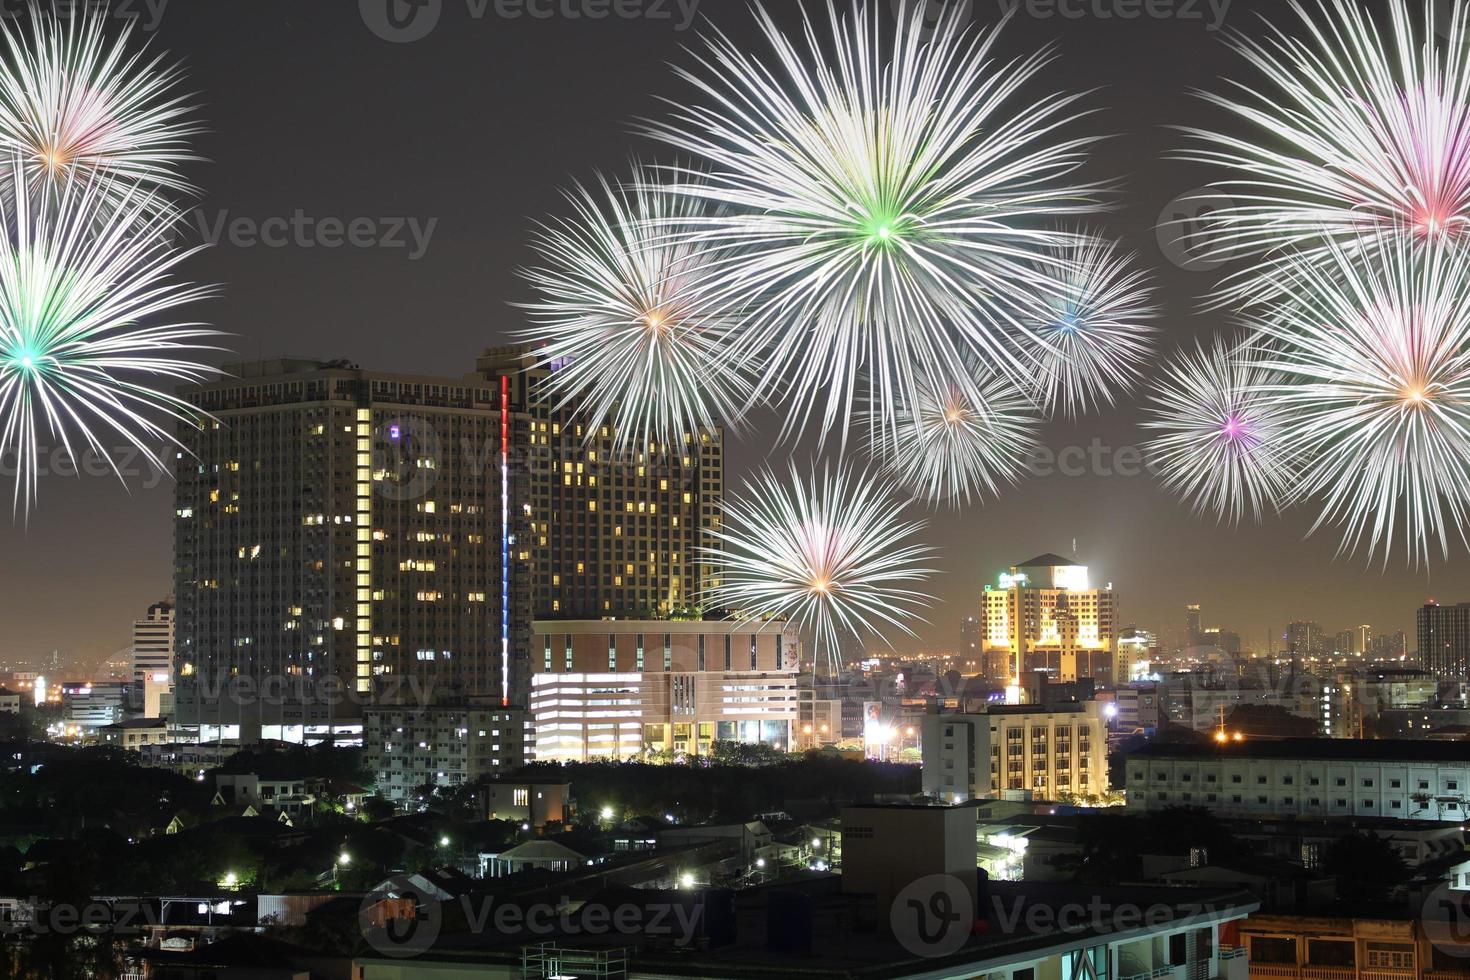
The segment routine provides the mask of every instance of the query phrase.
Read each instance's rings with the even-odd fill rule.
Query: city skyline
[[[187,58],[190,88],[207,95],[199,162],[187,168],[206,193],[188,219],[189,233],[216,245],[185,263],[191,280],[224,283],[224,297],[202,305],[200,314],[230,333],[236,359],[283,354],[350,359],[366,368],[458,375],[485,348],[510,341],[526,319],[512,304],[531,297],[515,270],[533,260],[524,238],[540,216],[562,210],[561,187],[656,147],[628,133],[633,118],[656,111],[668,83],[666,64],[692,36],[661,20],[486,19],[445,25],[413,44],[387,44],[349,10],[310,9],[271,0],[248,12],[169,6],[155,27],[154,42]],[[1138,398],[1110,409],[1044,426],[1041,441],[1057,457],[1052,475],[1027,478],[997,500],[932,517],[926,541],[942,545],[933,589],[940,604],[918,628],[923,644],[892,636],[896,649],[952,647],[962,617],[976,613],[980,588],[1003,569],[1036,553],[1070,551],[1118,589],[1121,622],[1164,632],[1197,600],[1254,646],[1293,619],[1316,619],[1330,632],[1363,621],[1412,634],[1414,611],[1431,597],[1447,603],[1470,599],[1462,550],[1424,570],[1337,556],[1332,534],[1304,537],[1312,515],[1300,511],[1233,528],[1197,519],[1151,476],[1116,474],[1140,469],[1132,449],[1145,441]],[[1166,126],[1192,122],[1207,110],[1182,92],[1233,72],[1236,57],[1202,19],[1047,19],[1022,8],[1000,43],[1008,55],[1054,41],[1072,78],[1108,78],[1113,109],[1080,122],[1082,131],[1118,136],[1097,145],[1085,169],[1092,178],[1134,172],[1105,224],[1157,272],[1164,355],[1222,327],[1225,318],[1199,306],[1217,271],[1197,267],[1156,231],[1161,217],[1182,217],[1177,199],[1206,185],[1208,168],[1160,159],[1176,142]],[[12,626],[0,643],[2,658],[66,656],[94,663],[127,646],[128,624],[168,587],[171,489],[138,460],[131,497],[111,477],[44,478],[45,497],[28,519],[0,528],[0,548],[14,559],[0,579],[0,612]],[[809,443],[771,445],[781,419],[756,412],[746,435],[728,440],[726,487],[733,492],[766,460],[813,455]],[[321,222],[359,218],[373,224],[373,246],[325,245]],[[230,82],[256,65],[246,51],[278,51],[280,67],[246,92]],[[741,42],[758,43],[745,11],[704,11]],[[302,147],[291,168],[258,167],[261,146]],[[1239,0],[1228,9],[1228,24],[1245,27],[1275,5]],[[337,106],[330,115],[294,95],[305,84]],[[435,344],[414,343],[404,324],[433,331]],[[74,590],[47,590],[39,584],[64,574]],[[330,72],[317,55],[331,48],[343,53]],[[570,70],[544,71],[551,50]],[[496,96],[526,76],[542,83]]]

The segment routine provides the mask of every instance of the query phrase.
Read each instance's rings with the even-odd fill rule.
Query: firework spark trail
[[[180,174],[180,164],[199,159],[188,150],[187,139],[201,131],[184,96],[177,93],[181,70],[128,49],[134,27],[130,20],[115,39],[107,38],[108,12],[87,6],[64,18],[31,2],[26,19],[29,29],[0,18],[4,57],[0,70],[0,156],[19,159],[22,181],[30,193],[56,192],[69,178],[96,173],[111,179],[115,197],[127,194],[127,185],[137,183],[146,191],[193,192]],[[16,178],[12,167],[3,175],[7,186]],[[161,196],[148,199],[166,205]]]
[[[718,31],[709,36],[696,69],[681,72],[705,102],[677,103],[672,122],[648,124],[647,132],[697,160],[700,170],[670,181],[673,192],[728,207],[697,221],[690,237],[703,247],[728,248],[707,288],[715,294],[752,302],[734,340],[738,356],[760,366],[759,391],[781,391],[792,404],[782,434],[800,433],[820,414],[820,432],[850,428],[857,401],[876,407],[891,428],[902,406],[914,403],[922,381],[934,386],[959,378],[978,399],[967,369],[975,359],[1019,378],[1035,376],[1036,299],[1061,291],[1046,255],[1065,235],[1047,229],[1059,217],[1096,211],[1098,187],[1070,182],[1091,140],[1056,135],[1077,117],[1075,96],[1026,94],[1051,57],[1046,52],[1002,63],[994,55],[995,30],[967,32],[958,6],[942,19],[931,39],[922,4],[912,4],[891,41],[884,40],[879,3],[843,18],[829,3],[830,28],[822,28],[805,9],[803,39],[794,41],[759,7],[756,18],[775,59],[761,60]]]
[[[1238,523],[1247,510],[1259,522],[1265,509],[1280,510],[1297,486],[1303,455],[1286,438],[1291,413],[1269,393],[1281,377],[1264,366],[1260,345],[1246,342],[1232,343],[1217,337],[1209,350],[1201,345],[1172,359],[1151,395],[1145,428],[1158,434],[1146,443],[1145,452],[1166,488],[1190,502],[1197,513],[1213,512],[1219,522]]]
[[[1151,302],[1152,289],[1144,272],[1129,268],[1135,256],[1120,254],[1116,244],[1082,233],[1057,249],[1051,266],[1061,277],[1062,292],[1047,299],[1048,315],[1035,330],[1041,342],[1035,355],[1040,363],[1038,400],[1049,414],[1060,410],[1070,418],[1114,401],[1116,396],[1130,391],[1142,376],[1142,367],[1152,354],[1154,328],[1149,322],[1158,312]]]
[[[869,447],[901,486],[911,490],[928,502],[958,505],[999,495],[1004,488],[1019,481],[1037,445],[1041,419],[1037,404],[1007,376],[981,371],[972,385],[948,384],[937,387],[922,382],[915,402],[900,411],[891,440],[872,438]],[[878,430],[884,423],[882,417],[869,417],[870,430]],[[978,390],[982,399],[972,401],[971,390]]]
[[[524,273],[540,295],[528,308],[537,325],[522,334],[537,344],[537,358],[555,367],[539,394],[560,407],[578,405],[591,433],[608,424],[616,449],[681,444],[685,434],[712,429],[722,421],[739,424],[739,401],[746,396],[750,380],[730,355],[728,337],[735,317],[697,290],[708,255],[671,235],[669,230],[704,213],[701,201],[664,195],[641,170],[631,187],[615,187],[604,177],[595,191],[579,185],[567,195],[575,216],[543,226],[533,243],[545,264]]]
[[[1330,523],[1342,528],[1340,554],[1366,547],[1370,556],[1382,551],[1384,562],[1399,543],[1418,565],[1428,561],[1433,542],[1447,558],[1451,526],[1463,545],[1470,506],[1470,252],[1450,241],[1426,245],[1401,238],[1378,238],[1352,254],[1333,243],[1326,263],[1283,263],[1280,270],[1282,292],[1292,298],[1279,301],[1259,316],[1258,329],[1270,342],[1265,361],[1282,379],[1268,388],[1271,402],[1290,417],[1289,441],[1315,460],[1300,489],[1300,496],[1320,498],[1323,507],[1313,530]]]
[[[122,439],[160,469],[167,468],[154,447],[161,441],[178,445],[172,433],[155,418],[198,421],[199,413],[153,382],[202,381],[216,374],[212,368],[178,356],[183,350],[204,350],[199,341],[216,333],[188,322],[145,323],[210,294],[210,290],[175,281],[175,267],[194,252],[173,249],[171,239],[179,219],[178,211],[137,189],[123,190],[95,176],[65,181],[48,207],[35,207],[27,194],[0,203],[0,454],[14,453],[18,465],[13,504],[30,512],[39,478],[39,439],[44,431],[60,441],[73,460],[78,459],[73,437],[118,467],[100,437],[110,434]]]
[[[804,480],[792,466],[790,484],[784,484],[769,471],[746,483],[744,494],[726,501],[724,525],[710,533],[716,544],[703,550],[707,561],[717,569],[717,583],[703,597],[706,609],[724,609],[753,619],[769,615],[815,633],[814,675],[823,657],[832,677],[841,671],[838,631],[878,633],[889,627],[912,636],[919,609],[934,600],[915,588],[934,573],[922,565],[933,550],[912,540],[925,523],[903,521],[893,497],[893,481],[843,467]]]
[[[1252,257],[1256,262],[1225,279],[1218,297],[1229,304],[1260,295],[1272,282],[1276,259],[1290,253],[1298,262],[1331,262],[1330,243],[1353,252],[1361,239],[1387,235],[1422,241],[1463,237],[1470,226],[1470,12],[1461,4],[1448,22],[1427,2],[1423,34],[1416,32],[1408,0],[1387,0],[1392,24],[1386,35],[1376,28],[1365,9],[1351,0],[1320,0],[1316,17],[1299,0],[1290,1],[1306,35],[1297,39],[1274,26],[1264,41],[1236,35],[1233,43],[1261,77],[1262,87],[1237,82],[1231,95],[1205,94],[1206,99],[1256,127],[1249,138],[1192,127],[1185,130],[1202,144],[1186,157],[1225,166],[1242,174],[1212,185],[1234,203],[1211,214],[1203,257],[1221,260]]]

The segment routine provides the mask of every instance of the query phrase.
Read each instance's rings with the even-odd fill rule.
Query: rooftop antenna
[[[1078,557],[1077,539],[1074,537],[1072,540],[1072,550],[1074,558]]]

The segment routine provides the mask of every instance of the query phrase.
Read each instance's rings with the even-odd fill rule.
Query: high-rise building
[[[364,703],[427,703],[487,696],[510,704],[528,691],[529,595],[521,488],[510,453],[531,437],[530,419],[511,411],[509,384],[369,372],[343,362],[278,360],[226,367],[228,379],[186,389],[182,396],[201,413],[202,425],[181,427],[175,522],[177,620],[175,660],[178,722],[209,742],[217,739],[313,741],[358,731]]]
[[[1304,658],[1314,658],[1322,656],[1326,651],[1326,643],[1322,627],[1319,623],[1306,621],[1295,621],[1288,624],[1286,634],[1287,651],[1295,661]]]
[[[798,717],[799,642],[795,632],[782,622],[574,621],[557,620],[536,622],[535,671],[530,707],[537,761],[575,761],[625,759],[647,752],[707,755],[715,742],[762,743],[781,750],[791,750]]]
[[[1200,604],[1195,603],[1186,605],[1185,637],[1187,647],[1197,647],[1201,641],[1202,625]]]
[[[538,397],[539,388],[560,365],[541,365],[529,346],[511,346],[487,350],[478,361],[478,373],[491,388],[508,387],[511,410],[526,414],[530,421],[530,442],[517,448],[527,471],[531,527],[526,544],[534,565],[533,607],[537,619],[582,619],[606,617],[660,618],[690,614],[713,573],[702,551],[713,544],[707,532],[721,526],[723,491],[723,430],[687,432],[677,444],[641,446],[618,454],[609,427],[589,430],[576,405]]]
[[[961,673],[972,674],[983,669],[984,665],[983,654],[983,631],[980,616],[966,616],[961,623],[960,643],[956,666]]]
[[[1117,651],[1113,673],[1115,684],[1120,687],[1132,681],[1142,679],[1150,672],[1157,642],[1156,637],[1151,633],[1133,626],[1129,626],[1120,631],[1117,643]]]
[[[998,586],[986,585],[982,600],[983,636],[988,679],[994,684],[1023,686],[1022,676],[1042,672],[1052,680],[1073,680],[1090,676],[1101,688],[1114,685],[1114,658],[1118,626],[1116,595],[1111,586],[1095,590],[1090,584],[1087,567],[1049,553],[1014,567],[1000,576]]]
[[[132,675],[134,684],[140,689],[151,676],[158,674],[168,675],[172,669],[174,644],[174,607],[171,599],[150,605],[143,619],[134,621],[132,631]]]
[[[1406,653],[1406,637],[1404,631],[1399,630],[1389,633],[1375,634],[1371,639],[1369,651],[1373,659],[1382,661],[1397,660],[1403,657]]]
[[[1464,677],[1470,673],[1470,601],[1446,606],[1432,601],[1418,609],[1417,620],[1418,650],[1421,668],[1442,679]]]

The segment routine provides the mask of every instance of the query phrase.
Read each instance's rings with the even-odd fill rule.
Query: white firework
[[[934,573],[922,564],[933,552],[913,539],[924,526],[922,521],[905,522],[894,502],[892,481],[843,467],[804,481],[792,467],[790,484],[784,484],[768,471],[746,484],[744,494],[726,501],[724,525],[711,532],[715,545],[705,549],[706,560],[716,569],[716,584],[703,596],[706,609],[721,609],[750,618],[771,617],[789,622],[816,635],[813,670],[824,655],[833,677],[841,670],[838,632],[879,633],[890,627],[911,636],[918,611],[933,600],[916,588]]]
[[[197,421],[201,415],[166,389],[178,382],[201,381],[215,374],[211,368],[180,357],[181,350],[200,349],[199,340],[214,333],[195,324],[169,320],[175,308],[208,295],[209,290],[174,281],[174,268],[192,253],[171,246],[178,213],[138,190],[123,191],[96,177],[64,182],[49,206],[36,208],[27,194],[0,201],[0,455],[12,457],[18,465],[14,499],[29,512],[37,490],[42,438],[57,439],[73,461],[84,447],[107,459],[115,468],[116,439],[164,470],[157,445],[178,442],[164,422]]]
[[[1090,141],[1057,135],[1074,117],[1075,96],[1031,93],[1031,84],[1051,58],[1046,52],[1010,61],[997,61],[994,30],[968,31],[959,4],[931,25],[918,2],[909,6],[891,38],[885,37],[881,4],[865,3],[848,17],[827,6],[830,25],[821,27],[806,10],[803,41],[794,40],[762,9],[755,14],[773,58],[763,60],[721,32],[709,36],[697,70],[680,72],[700,94],[677,105],[671,122],[650,124],[647,131],[699,161],[697,179],[671,180],[671,191],[728,208],[697,221],[690,237],[706,248],[728,248],[709,290],[752,303],[734,339],[739,356],[761,366],[759,390],[788,392],[787,433],[804,429],[819,413],[821,434],[850,427],[855,404],[873,405],[889,426],[921,386],[966,378],[967,366],[977,359],[1019,378],[1035,375],[1030,332],[1036,298],[1058,291],[1054,270],[1046,269],[1047,250],[1065,237],[1046,228],[1060,216],[1093,212],[1098,189],[1071,181]]]
[[[1288,440],[1289,411],[1270,395],[1282,377],[1262,365],[1262,352],[1256,344],[1231,343],[1217,337],[1209,350],[1197,344],[1195,351],[1174,357],[1152,393],[1146,429],[1158,433],[1145,444],[1146,457],[1167,488],[1191,503],[1197,513],[1212,512],[1220,522],[1238,523],[1247,510],[1257,522],[1267,509],[1280,510],[1297,486],[1302,455]]]
[[[972,385],[948,384],[941,386],[922,385],[914,405],[900,410],[891,439],[873,438],[873,453],[883,458],[896,481],[928,501],[970,504],[971,500],[999,496],[1003,489],[1018,482],[1035,450],[1041,421],[1036,404],[1016,383],[1002,374],[980,372]],[[876,429],[883,421],[874,417],[869,424]]]
[[[1314,460],[1300,493],[1319,499],[1322,509],[1314,529],[1330,523],[1342,528],[1340,550],[1388,554],[1401,544],[1417,564],[1428,560],[1433,543],[1447,556],[1451,529],[1463,545],[1470,498],[1470,254],[1461,245],[1380,238],[1353,255],[1333,244],[1326,263],[1283,263],[1279,273],[1282,298],[1262,315],[1258,327],[1269,342],[1266,366],[1281,373],[1281,382],[1271,388],[1271,403],[1290,420],[1289,440]]]
[[[1210,229],[1200,255],[1218,260],[1252,257],[1258,261],[1226,280],[1221,296],[1230,301],[1258,296],[1270,282],[1274,259],[1289,254],[1294,262],[1327,262],[1329,242],[1351,250],[1358,239],[1383,235],[1418,241],[1463,237],[1470,228],[1470,13],[1459,3],[1448,20],[1434,2],[1426,2],[1420,30],[1407,0],[1386,0],[1392,26],[1381,32],[1363,6],[1352,0],[1319,0],[1316,17],[1300,1],[1289,0],[1299,22],[1297,36],[1272,26],[1264,41],[1237,35],[1234,45],[1261,76],[1260,83],[1235,83],[1231,94],[1210,94],[1205,97],[1253,126],[1254,132],[1242,135],[1188,128],[1203,145],[1189,157],[1229,167],[1239,175],[1213,185],[1230,203],[1205,217]]]
[[[200,131],[187,100],[176,91],[182,75],[177,66],[165,65],[162,55],[151,58],[128,50],[135,22],[128,19],[115,40],[107,37],[108,11],[91,3],[71,4],[65,15],[32,1],[22,27],[9,18],[0,21],[5,51],[0,71],[0,156],[19,160],[21,181],[31,193],[54,192],[72,178],[97,174],[114,180],[106,186],[119,198],[129,183],[137,183],[146,190],[193,191],[178,170],[183,163],[199,159],[188,150],[187,139]]]
[[[1157,312],[1151,301],[1152,289],[1144,272],[1130,268],[1134,256],[1120,253],[1116,244],[1090,235],[1078,235],[1056,250],[1053,266],[1061,277],[1062,292],[1048,298],[1046,317],[1035,330],[1040,343],[1037,354],[1040,365],[1038,400],[1049,414],[1059,410],[1072,417],[1093,408],[1113,404],[1116,395],[1130,391],[1142,376],[1142,365],[1153,353],[1152,339],[1156,329],[1149,322]]]
[[[750,380],[730,356],[728,339],[734,317],[697,288],[708,265],[708,255],[670,233],[703,212],[701,203],[690,198],[675,199],[659,191],[641,171],[632,187],[615,187],[602,177],[595,191],[579,185],[567,195],[574,208],[574,217],[543,226],[533,243],[545,264],[524,273],[540,295],[528,308],[536,325],[522,334],[538,344],[537,357],[554,367],[540,394],[554,403],[579,405],[591,432],[609,425],[616,448],[678,443],[689,433],[713,428],[723,420],[737,425]]]

